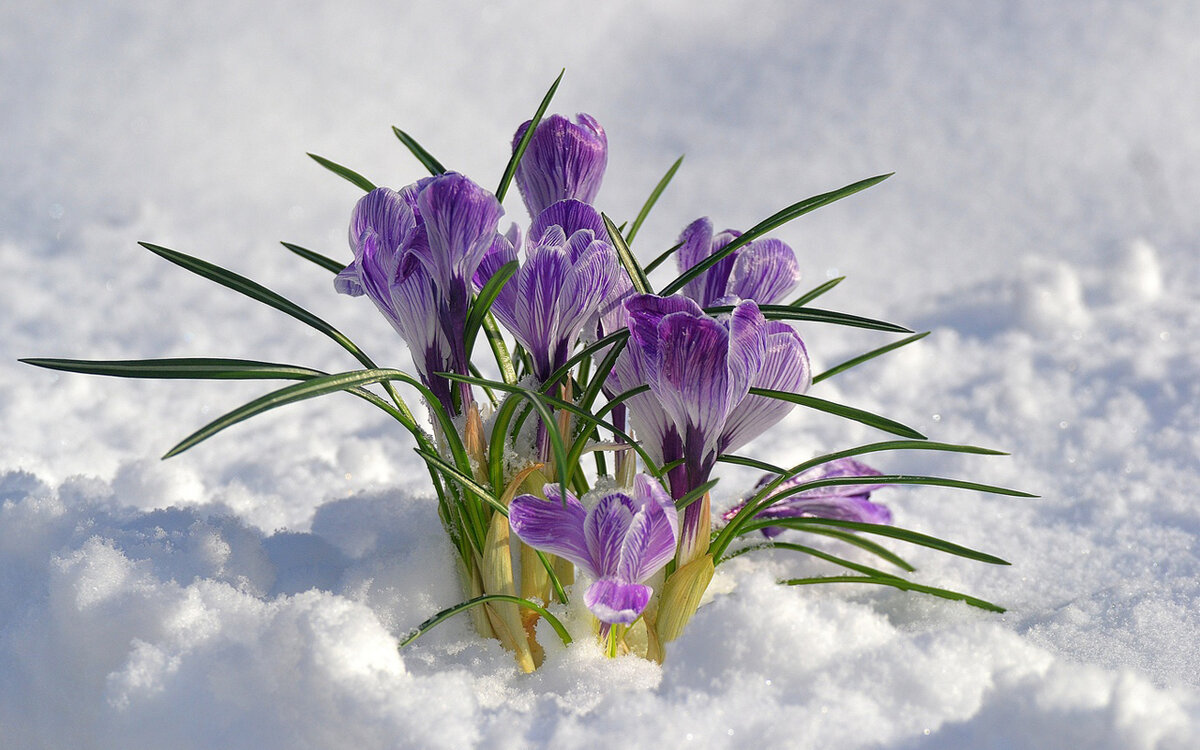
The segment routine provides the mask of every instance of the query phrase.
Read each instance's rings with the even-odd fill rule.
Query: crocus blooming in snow
[[[739,248],[687,283],[683,292],[702,307],[728,303],[731,298],[751,299],[762,305],[779,303],[800,279],[799,267],[793,250],[782,241],[771,238],[759,238]],[[680,273],[685,272],[724,248],[742,233],[729,229],[715,235],[709,218],[699,218],[684,229],[679,238],[680,247],[676,256]]]
[[[806,349],[796,332],[783,322],[765,320],[754,301],[740,301],[730,315],[714,318],[705,314],[693,300],[680,296],[637,295],[626,301],[631,336],[611,375],[611,387],[619,393],[647,383],[651,390],[628,399],[630,418],[650,457],[660,465],[684,459],[668,473],[672,495],[679,499],[706,481],[720,453],[736,450],[787,415],[793,404],[747,393],[753,387],[801,393],[812,381]],[[681,564],[703,552],[707,544],[708,502],[694,502],[685,509],[680,556]]]
[[[516,170],[515,177],[518,187],[531,216],[537,218],[546,208],[561,200],[572,199],[591,204],[599,190],[607,163],[607,140],[604,130],[592,115],[577,114],[577,122],[572,123],[568,118],[555,114],[540,121]],[[530,125],[527,121],[517,129],[513,141],[514,151]]]
[[[653,589],[643,584],[674,556],[679,530],[677,512],[671,498],[657,481],[639,473],[630,493],[614,492],[604,495],[596,506],[588,511],[570,491],[562,498],[557,484],[544,485],[545,500],[532,495],[521,495],[513,500],[509,509],[509,522],[514,533],[524,542],[533,548],[565,558],[595,579],[584,593],[584,603],[601,622],[609,624],[629,624],[638,618],[649,602]]]
[[[757,513],[755,517],[761,519],[800,517],[819,517],[876,524],[891,524],[892,513],[886,506],[870,501],[871,493],[886,485],[880,484],[855,484],[817,487],[790,494]],[[829,479],[879,476],[880,472],[852,458],[842,458],[810,468],[783,481],[769,496],[773,498],[808,483]],[[775,474],[763,476],[750,493],[751,498],[777,478]],[[745,500],[722,515],[725,521],[732,520],[745,505]],[[783,527],[767,527],[761,530],[769,539],[783,532]]]
[[[362,198],[355,207],[350,223],[350,242],[355,259],[335,277],[335,288],[351,296],[368,295],[410,347],[421,378],[447,410],[454,412],[450,382],[434,373],[449,371],[467,375],[468,365],[463,336],[470,299],[470,282],[482,258],[492,245],[505,239],[495,232],[503,210],[494,196],[461,174],[449,173],[423,179],[398,191],[379,187]],[[470,387],[460,387],[462,407],[471,401]]]
[[[608,241],[598,214],[589,205],[573,200],[563,200],[544,210],[532,227],[524,263],[500,290],[491,308],[496,317],[529,352],[535,376],[541,383],[566,362],[575,343],[586,327],[594,328],[602,306],[615,290],[614,280],[622,273],[615,251]],[[506,239],[493,245],[480,264],[474,281],[480,289],[506,263],[517,260],[518,234],[513,230]]]

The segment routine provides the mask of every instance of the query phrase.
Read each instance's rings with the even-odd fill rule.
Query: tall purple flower
[[[585,604],[601,622],[608,624],[629,624],[638,618],[648,603],[653,590],[643,584],[674,556],[680,524],[673,501],[657,481],[645,475],[637,475],[631,494],[616,492],[607,494],[589,512],[569,491],[565,499],[560,496],[558,484],[547,484],[544,489],[546,500],[527,494],[515,498],[508,509],[511,529],[522,541],[534,548],[569,560],[595,579],[583,595]]]
[[[419,181],[398,191],[380,187],[362,198],[355,207],[350,221],[350,244],[356,258],[335,277],[335,288],[343,294],[369,296],[409,346],[420,376],[446,408],[456,412],[450,382],[434,373],[448,371],[467,375],[468,365],[463,336],[470,298],[472,276],[489,247],[504,240],[495,231],[503,211],[495,197],[460,174],[448,173]],[[460,403],[463,408],[471,401],[470,388],[460,386]]]
[[[647,383],[651,390],[628,400],[630,418],[651,458],[661,464],[683,460],[668,473],[672,495],[679,499],[706,481],[719,454],[737,449],[783,418],[793,408],[791,403],[748,394],[751,386],[800,393],[812,382],[806,350],[797,333],[784,323],[765,320],[754,301],[741,301],[729,316],[708,317],[693,300],[680,296],[637,295],[626,302],[631,336],[612,373],[610,387],[621,392]],[[697,501],[685,510],[682,535],[681,563],[700,555],[707,546],[708,505]]]
[[[491,309],[498,319],[530,353],[535,377],[543,384],[553,371],[565,364],[578,338],[589,325],[594,328],[602,306],[609,300],[621,271],[615,251],[608,241],[598,214],[588,204],[564,199],[542,212],[532,226],[524,263],[500,291]],[[476,285],[481,288],[506,263],[516,260],[520,239],[514,231],[506,241],[495,244],[485,256],[475,276]]]
[[[591,204],[599,190],[607,163],[607,140],[604,130],[592,116],[582,113],[577,115],[577,123],[572,123],[568,118],[555,114],[540,121],[517,168],[515,176],[519,190],[531,216],[536,217],[553,204],[568,198]],[[530,125],[528,120],[518,128],[513,140],[514,151]]]
[[[766,519],[801,517],[818,517],[877,524],[891,524],[892,513],[886,506],[870,501],[870,494],[886,485],[880,484],[856,484],[821,487],[801,491],[786,497],[756,514],[755,518]],[[851,458],[842,458],[813,467],[785,480],[770,494],[772,498],[804,484],[825,479],[880,476],[880,472]],[[749,495],[754,496],[775,479],[776,475],[768,474],[757,483]],[[723,514],[724,520],[729,521],[746,505],[745,500]],[[779,527],[768,527],[761,530],[770,539],[785,530]]]
[[[710,307],[730,298],[752,299],[761,304],[779,303],[801,278],[794,250],[778,239],[764,238],[753,241],[738,249],[686,284],[683,292],[702,307]],[[685,228],[678,239],[681,244],[676,256],[680,272],[685,272],[724,248],[742,233],[729,229],[715,235],[710,220],[705,217],[696,220]]]

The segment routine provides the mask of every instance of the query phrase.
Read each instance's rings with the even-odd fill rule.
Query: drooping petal
[[[597,619],[608,624],[628,624],[634,622],[647,606],[652,592],[651,588],[641,584],[625,581],[615,577],[603,577],[591,584],[584,593],[584,603]]]
[[[568,118],[555,114],[540,121],[517,168],[515,176],[518,188],[531,216],[535,217],[553,203],[565,199],[574,199],[589,203],[593,201],[600,188],[607,162],[607,141],[605,131],[593,117],[582,113],[577,115],[577,123],[572,123]],[[519,127],[513,139],[514,151],[531,123],[527,122]]]
[[[428,236],[430,272],[441,289],[448,290],[457,282],[470,281],[484,255],[492,245],[503,210],[494,196],[461,174],[446,173],[430,179],[420,192],[417,199],[420,214]]]
[[[589,204],[576,200],[561,200],[550,205],[538,214],[530,228],[528,238],[529,244],[536,244],[550,227],[555,226],[561,227],[565,236],[570,237],[581,230],[591,230],[594,239],[607,240],[608,234],[600,214]]]
[[[790,326],[780,321],[764,321],[766,347],[761,366],[751,383],[751,387],[799,393],[804,393],[811,383],[811,370],[805,346],[799,336]],[[790,402],[753,395],[747,395],[730,411],[721,440],[721,451],[735,451],[785,417],[795,406]]]
[[[509,522],[513,531],[523,542],[536,549],[565,558],[593,576],[600,575],[589,551],[584,529],[587,512],[574,496],[568,492],[565,505],[558,493],[558,485],[547,485],[544,489],[547,499],[543,500],[533,495],[521,495],[513,500],[509,508]]]
[[[794,250],[778,239],[768,238],[756,240],[738,251],[723,294],[754,300],[760,305],[781,303],[788,292],[800,281],[800,273]]]

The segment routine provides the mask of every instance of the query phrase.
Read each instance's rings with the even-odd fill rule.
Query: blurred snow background
[[[1200,398],[1200,217],[1200,6],[1190,2],[817,3],[794,2],[700,3],[257,3],[9,2],[0,8],[0,407],[0,741],[11,748],[278,748],[662,745],[878,748],[1190,748],[1200,736]],[[634,248],[650,259],[698,214],[740,229],[791,202],[883,171],[891,180],[779,230],[800,254],[808,287],[838,274],[850,276],[823,304],[935,331],[922,343],[821,385],[815,394],[889,414],[938,439],[1010,449],[1011,459],[888,455],[879,468],[969,477],[1039,492],[1033,502],[930,489],[881,491],[901,524],[997,553],[1015,564],[1002,570],[915,551],[921,581],[975,593],[1011,608],[1000,617],[939,600],[875,589],[774,587],[774,577],[826,572],[819,565],[784,557],[732,564],[663,669],[627,658],[610,663],[586,645],[552,651],[540,674],[521,677],[498,645],[479,641],[459,618],[397,655],[395,638],[460,596],[421,470],[401,432],[357,400],[332,397],[263,416],[166,463],[156,458],[193,428],[268,389],[261,384],[132,382],[35,371],[16,357],[240,356],[336,369],[354,366],[333,344],[291,320],[166,264],[135,245],[143,239],[203,257],[253,277],[333,322],[382,362],[407,365],[407,355],[369,304],[333,295],[328,274],[289,256],[279,239],[345,259],[345,220],[358,192],[303,156],[318,152],[396,187],[422,174],[388,128],[401,125],[448,165],[493,185],[505,164],[508,140],[563,65],[568,70],[553,109],[592,112],[608,128],[612,158],[600,206],[628,218],[679,153],[688,158]],[[835,420],[797,412],[755,446],[762,458],[784,463],[877,436]],[[806,325],[802,330],[819,369],[887,339]],[[728,504],[752,476],[731,471],[716,496]],[[514,193],[509,217],[525,221]]]

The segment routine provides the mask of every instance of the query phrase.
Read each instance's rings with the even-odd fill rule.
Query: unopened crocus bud
[[[515,177],[518,188],[531,216],[535,218],[548,207],[559,200],[571,199],[591,204],[599,190],[607,163],[607,140],[604,130],[592,116],[580,113],[575,124],[564,116],[555,114],[540,121],[516,170]],[[512,146],[515,150],[531,123],[527,122],[518,127]]]

